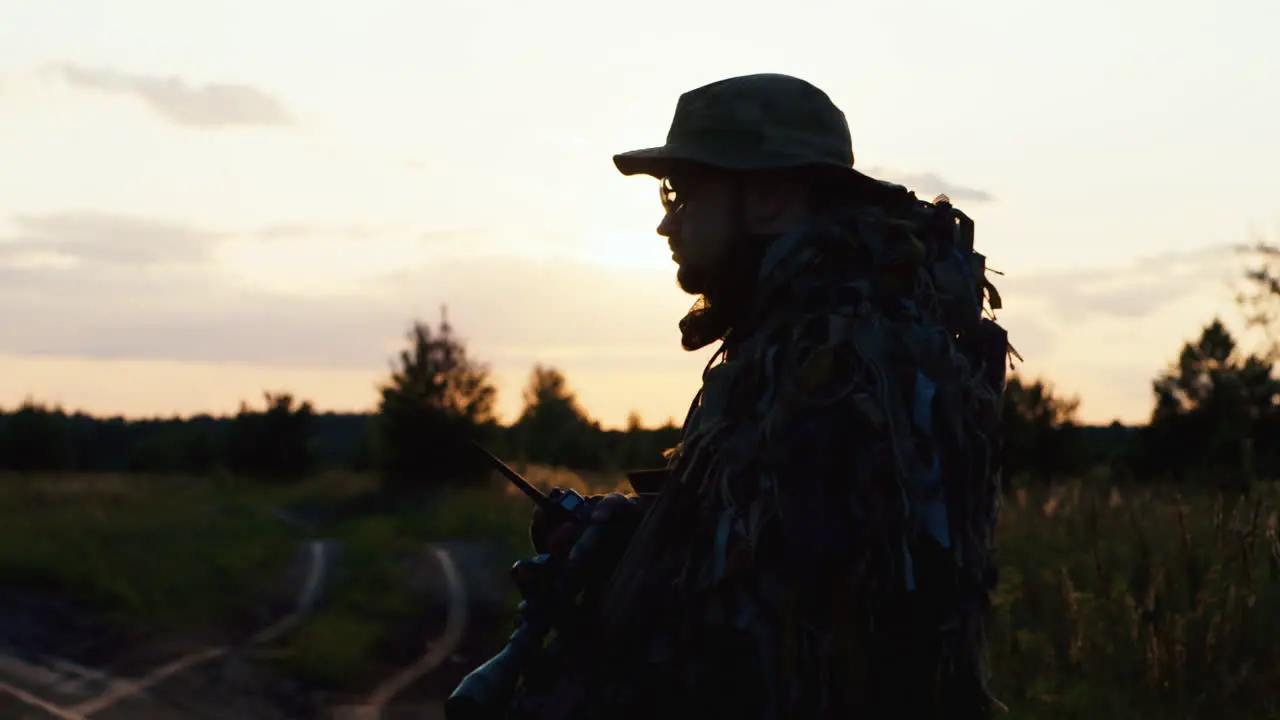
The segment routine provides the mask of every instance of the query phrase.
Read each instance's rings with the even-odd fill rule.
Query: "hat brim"
[[[625,176],[648,175],[659,179],[668,176],[674,167],[691,164],[733,170],[767,169],[759,164],[737,164],[709,153],[705,149],[696,147],[684,147],[669,144],[661,146],[635,150],[614,155],[613,160],[618,171]],[[812,166],[832,171],[844,180],[856,185],[874,186],[893,185],[866,175],[850,166],[839,166],[824,164]],[[780,163],[777,168],[798,167],[794,165]]]
[[[624,176],[647,175],[658,178],[668,175],[673,166],[692,163],[713,166],[722,166],[721,162],[696,148],[668,144],[663,146],[640,149],[614,155],[613,159],[616,167]]]

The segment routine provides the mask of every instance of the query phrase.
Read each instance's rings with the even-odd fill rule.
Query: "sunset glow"
[[[100,3],[47,0],[8,7],[0,24],[0,405],[11,407],[28,395],[105,415],[227,412],[266,389],[285,389],[331,409],[367,409],[411,320],[434,320],[442,303],[474,356],[492,365],[505,418],[518,414],[521,389],[535,361],[560,367],[592,417],[619,427],[633,408],[649,423],[682,418],[708,352],[683,353],[675,325],[693,299],[679,292],[666,243],[653,232],[661,213],[651,179],[619,177],[609,158],[614,152],[661,143],[679,93],[720,77],[767,70],[800,75],[825,89],[850,117],[858,166],[931,196],[944,191],[973,218],[1008,308],[1002,315],[1029,373],[1081,397],[1083,419],[1142,421],[1150,411],[1150,380],[1215,313],[1238,325],[1229,283],[1240,271],[1229,247],[1275,227],[1274,168],[1280,161],[1273,120],[1280,98],[1280,56],[1270,50],[1280,6],[1265,2],[1084,4],[1053,8],[1000,1],[871,7],[796,2],[783,14],[734,8],[733,33],[707,33],[732,7],[722,2],[647,4],[644,13],[621,13],[590,2],[224,2],[202,6],[141,0]]]

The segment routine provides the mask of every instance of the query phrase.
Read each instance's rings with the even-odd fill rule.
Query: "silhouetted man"
[[[726,79],[683,94],[664,145],[614,156],[621,173],[659,178],[664,215],[656,230],[671,246],[680,287],[699,298],[680,324],[684,349],[695,350],[718,341],[657,498],[646,507],[617,495],[597,500],[595,521],[636,527],[597,603],[588,633],[563,653],[566,670],[545,686],[523,689],[514,716],[592,718],[983,718],[991,711],[981,661],[983,615],[993,577],[992,538],[998,492],[997,421],[1008,345],[1004,331],[981,315],[988,290],[981,256],[972,251],[972,225],[943,198],[926,204],[904,189],[856,172],[846,118],[823,91],[793,76],[763,74]],[[567,548],[576,534],[536,522],[535,532]]]

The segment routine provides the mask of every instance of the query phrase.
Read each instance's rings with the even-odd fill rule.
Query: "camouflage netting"
[[[844,116],[818,88],[788,76],[757,75],[714,83],[682,95],[666,146],[616,156],[620,171],[664,176],[677,162],[695,162],[731,169],[821,167],[842,169],[852,202],[806,231],[781,237],[766,249],[754,298],[710,362],[670,463],[671,477],[643,521],[599,605],[599,623],[570,683],[586,689],[585,717],[717,717],[758,718],[985,717],[991,712],[981,659],[984,612],[994,579],[993,534],[998,505],[998,416],[1009,347],[1006,333],[988,316],[1001,302],[973,245],[973,224],[941,197],[934,204],[856,173]]]
[[[749,717],[844,717],[878,695],[886,704],[929,703],[918,709],[932,716],[941,703],[985,713],[981,651],[982,616],[993,577],[992,538],[999,494],[994,444],[1008,338],[981,310],[1000,303],[985,277],[982,257],[971,252],[971,225],[948,204],[913,203],[910,214],[894,217],[877,208],[861,208],[842,226],[779,241],[748,337],[729,337],[704,375],[704,383],[672,462],[673,479],[640,530],[604,603],[607,632],[625,648],[641,641],[652,667],[631,669],[632,677],[673,670],[669,683],[693,698],[741,696]],[[657,628],[635,620],[656,615],[666,618]]]

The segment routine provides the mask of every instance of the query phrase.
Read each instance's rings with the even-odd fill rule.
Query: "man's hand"
[[[628,537],[638,524],[640,517],[640,507],[636,498],[615,492],[603,495],[595,495],[585,498],[591,510],[589,524],[606,526],[607,535],[615,537]],[[539,508],[534,512],[530,527],[530,536],[536,552],[557,555],[567,554],[587,527],[579,522],[563,522],[558,525]],[[559,488],[553,488],[549,494],[554,501],[563,491]]]

